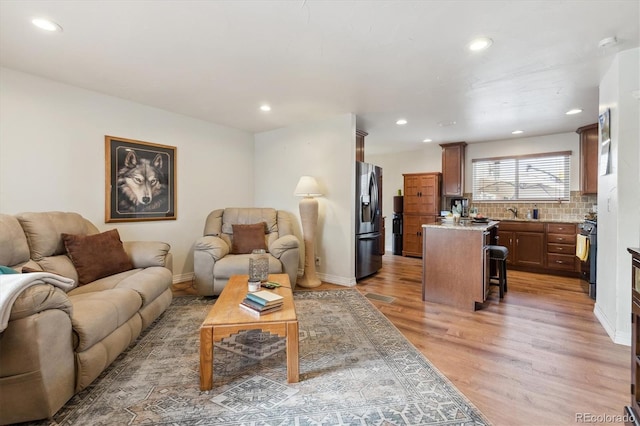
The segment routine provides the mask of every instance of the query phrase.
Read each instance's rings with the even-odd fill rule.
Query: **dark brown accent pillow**
[[[118,273],[133,269],[133,265],[125,251],[117,229],[114,229],[100,234],[90,235],[74,235],[61,233],[68,255],[76,269],[78,274],[79,285],[87,284],[101,278]]]
[[[265,233],[266,225],[265,221],[260,223],[243,225],[239,224],[232,225],[233,233],[231,253],[234,254],[245,254],[250,253],[255,249],[267,249],[265,241]]]

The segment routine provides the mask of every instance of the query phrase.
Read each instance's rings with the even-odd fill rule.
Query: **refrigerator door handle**
[[[371,173],[369,179],[369,192],[371,195],[372,201],[372,205],[371,223],[374,224],[378,215],[378,190],[377,179],[375,173]]]

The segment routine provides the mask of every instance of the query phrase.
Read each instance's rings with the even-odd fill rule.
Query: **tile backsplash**
[[[526,219],[528,210],[532,212],[536,205],[539,212],[538,220],[551,220],[582,221],[588,213],[593,212],[593,207],[597,202],[597,195],[583,195],[578,191],[571,191],[569,201],[553,202],[474,202],[471,193],[464,194],[464,197],[469,199],[469,203],[470,207],[477,207],[480,214],[490,218],[501,219],[513,219],[513,213],[505,209],[515,207],[518,211],[518,219]]]

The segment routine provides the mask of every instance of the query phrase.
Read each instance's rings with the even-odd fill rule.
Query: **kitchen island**
[[[496,244],[497,221],[490,221],[486,223],[475,223],[471,221],[463,221],[459,224],[449,223],[423,224],[423,258],[422,300],[444,304],[471,311],[476,310],[476,304],[484,302],[489,292],[490,263],[487,245]]]

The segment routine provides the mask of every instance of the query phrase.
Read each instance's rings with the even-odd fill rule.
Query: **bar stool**
[[[507,285],[506,262],[508,254],[508,250],[507,247],[495,245],[488,245],[489,253],[489,257],[491,261],[495,261],[497,264],[497,269],[498,277],[494,276],[490,277],[491,280],[495,279],[499,280],[497,284],[492,282],[489,284],[499,286],[499,291],[500,299],[504,298],[504,294],[507,290]]]

